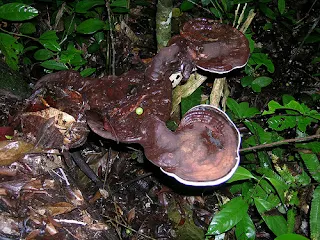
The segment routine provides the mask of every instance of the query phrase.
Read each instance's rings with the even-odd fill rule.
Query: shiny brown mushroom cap
[[[170,168],[162,167],[161,170],[168,175],[173,177],[183,184],[198,186],[208,186],[217,185],[228,180],[233,175],[237,168],[240,160],[239,151],[241,138],[239,132],[234,124],[226,114],[218,108],[208,105],[199,105],[189,110],[182,120],[176,132],[180,146],[178,151],[171,153],[174,155],[176,167]]]
[[[193,19],[185,23],[178,37],[174,37],[169,43],[170,44],[178,43],[186,47],[189,55],[193,60],[197,67],[203,70],[221,74],[226,73],[238,68],[245,66],[248,60],[250,52],[248,41],[242,32],[231,26],[213,20],[201,18],[196,19]]]

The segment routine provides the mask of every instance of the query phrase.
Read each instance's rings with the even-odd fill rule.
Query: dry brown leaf
[[[75,210],[75,206],[70,203],[66,202],[59,202],[54,204],[46,207],[49,213],[51,216],[55,216],[66,213],[71,212],[74,208]]]
[[[0,166],[5,166],[17,161],[23,157],[23,156],[34,148],[34,145],[31,144],[23,141],[0,141]]]
[[[131,224],[132,221],[135,217],[135,208],[133,208],[128,212],[127,219],[128,224]]]

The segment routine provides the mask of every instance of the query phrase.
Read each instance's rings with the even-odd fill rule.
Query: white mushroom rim
[[[195,186],[213,186],[218,185],[227,181],[230,179],[237,169],[239,165],[240,159],[239,151],[240,149],[241,138],[240,133],[236,126],[225,112],[218,108],[211,105],[203,104],[194,107],[190,109],[187,113],[195,108],[201,107],[208,107],[213,108],[221,113],[222,113],[235,129],[237,134],[238,134],[238,143],[236,151],[236,162],[234,166],[227,175],[223,176],[223,177],[216,180],[210,181],[190,181],[183,179],[175,174],[167,172],[161,168],[160,168],[162,172],[166,173],[165,174],[174,178],[181,183],[186,185]]]

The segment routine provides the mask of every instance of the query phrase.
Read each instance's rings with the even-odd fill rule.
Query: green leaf
[[[267,55],[263,53],[252,53],[250,57],[249,62],[251,62],[251,64],[257,64],[258,66],[263,65],[265,65],[270,73],[273,73],[274,71],[274,65]]]
[[[287,94],[283,94],[282,96],[282,100],[283,104],[288,104],[290,101],[295,100],[293,96]]]
[[[318,187],[314,190],[313,197],[311,204],[310,217],[310,224],[311,240],[316,240],[320,239],[320,197],[320,186],[316,186]]]
[[[302,143],[298,143],[295,145],[297,148],[312,149],[310,150],[314,153],[320,153],[320,142],[318,141],[312,141],[314,142]]]
[[[80,73],[82,77],[87,77],[94,73],[96,70],[96,68],[87,68],[82,71]]]
[[[181,11],[186,11],[191,10],[194,6],[194,4],[189,1],[185,0],[181,3],[180,7]]]
[[[41,49],[37,50],[34,54],[34,58],[39,61],[43,61],[48,59],[52,57],[53,55],[54,57],[54,53],[49,50],[45,49]]]
[[[241,85],[244,87],[251,86],[252,82],[254,81],[254,77],[252,76],[246,76],[242,78],[241,81]]]
[[[211,7],[209,8],[212,13],[213,13],[216,18],[221,18],[222,17],[222,13],[216,8]]]
[[[255,227],[249,215],[246,213],[242,219],[241,219],[236,226],[236,228],[235,232],[237,240],[254,240],[256,235]]]
[[[263,199],[258,198],[254,198],[254,202],[257,209],[262,218],[265,222],[269,229],[277,236],[279,236],[287,233],[287,223],[284,217],[279,213],[268,213],[268,211],[274,210],[275,206],[275,205]]]
[[[204,6],[206,6],[210,4],[210,0],[201,0],[201,4]]]
[[[251,172],[244,168],[240,166],[239,166],[234,174],[227,182],[227,183],[231,183],[237,181],[249,179],[253,178],[256,179],[256,177],[254,177],[251,173]]]
[[[272,81],[272,78],[263,76],[256,78],[252,83],[252,84],[256,84],[260,86],[261,87],[265,87],[269,85]]]
[[[307,111],[311,110],[307,108],[309,107],[305,108],[307,107],[303,104],[301,104],[294,100],[293,100],[288,103],[284,105],[284,107],[292,109],[298,111],[298,112],[303,114],[304,113],[305,113],[307,109]]]
[[[276,190],[283,204],[285,202],[284,195],[286,189],[287,191],[288,187],[285,182],[278,180],[280,179],[272,178],[267,177],[267,178]]]
[[[290,234],[284,234],[280,236],[275,238],[274,240],[309,240],[309,239],[301,235],[292,233],[288,233]]]
[[[297,121],[295,116],[284,116],[278,115],[272,117],[267,120],[269,127],[273,129],[274,130],[278,131],[282,131],[286,129],[293,128],[297,125]]]
[[[297,116],[296,119],[298,120],[296,120],[298,124],[298,129],[303,132],[305,132],[308,125],[310,125],[312,122],[316,122],[316,120],[308,117],[302,116]]]
[[[284,13],[286,3],[285,0],[278,0],[278,9],[281,15]]]
[[[254,92],[259,92],[257,93],[261,92],[261,87],[260,86],[256,84],[252,84],[251,87]]]
[[[201,102],[201,96],[202,92],[200,87],[198,87],[190,96],[181,99],[181,114],[183,115],[190,109],[195,106],[200,104]]]
[[[263,76],[261,77],[259,77],[254,80],[251,84],[252,89],[257,92],[260,92],[262,87],[266,87],[267,86],[272,82],[272,78]]]
[[[299,152],[300,155],[309,172],[310,173],[312,178],[315,179],[319,184],[320,182],[320,165],[319,160],[316,154],[311,154],[307,153]]]
[[[36,32],[36,29],[34,24],[30,22],[25,22],[27,23],[23,23],[20,27],[19,30],[22,34],[29,35]]]
[[[105,5],[105,1],[103,0],[84,0],[82,1],[81,1],[77,3],[75,8],[75,12],[80,13],[85,13],[90,9],[96,6],[98,6]]]
[[[80,20],[73,15],[71,15],[64,18],[64,23],[65,33],[66,35],[70,35],[76,28],[76,25],[79,24],[80,24]]]
[[[273,10],[269,8],[266,4],[260,3],[259,5],[259,9],[269,18],[273,20],[277,19],[276,18],[276,14],[273,11]]]
[[[45,32],[40,36],[39,40],[42,45],[50,50],[57,52],[57,51],[61,51],[60,45],[59,45],[57,41],[58,39],[57,34],[56,36],[56,31],[52,30],[50,30]]]
[[[71,43],[70,42],[66,50],[61,52],[60,61],[60,62],[74,66],[81,66],[85,64],[86,62],[86,60],[82,58],[82,51],[75,48],[73,44]]]
[[[38,10],[30,6],[20,3],[10,3],[0,6],[0,18],[11,21],[22,21],[31,19],[38,15]]]
[[[271,100],[268,104],[269,111],[268,109],[268,111],[264,111],[262,114],[262,115],[273,114],[274,114],[277,109],[282,109],[283,107],[282,105],[277,102],[273,100]]]
[[[242,102],[238,104],[234,99],[228,98],[227,101],[227,105],[230,110],[234,113],[236,118],[240,118],[241,119],[246,118],[250,118],[260,113],[260,112],[257,108],[251,107],[249,107],[249,103],[247,102]]]
[[[17,39],[8,34],[2,33],[0,33],[0,49],[1,53],[5,56],[5,62],[7,63],[9,67],[15,70],[18,70],[18,63],[20,52],[21,54],[23,50],[23,46],[19,43],[18,44]]]
[[[128,8],[128,1],[126,0],[115,0],[109,5],[112,7]]]
[[[287,213],[288,230],[288,233],[292,233],[294,232],[295,224],[296,223],[295,220],[296,214],[295,210],[291,208],[291,209],[288,210]]]
[[[40,64],[43,67],[47,69],[58,70],[66,70],[69,68],[63,63],[61,63],[54,60],[49,60],[47,61],[46,61]]]
[[[77,32],[84,34],[92,34],[104,28],[105,24],[102,20],[93,18],[83,21],[77,28]]]
[[[270,182],[278,194],[283,204],[284,202],[284,194],[289,188],[289,187],[280,176],[271,169],[267,168],[260,168],[256,170],[262,175],[264,175],[266,179]]]
[[[208,230],[207,234],[210,235],[215,235],[223,233],[229,230],[233,227],[240,222],[247,213],[249,207],[247,203],[240,197],[235,197],[224,205],[222,210],[219,213],[215,214],[208,228]]]
[[[23,53],[25,53],[29,51],[34,51],[32,50],[38,49],[38,46],[28,46],[30,47],[26,47],[23,51]]]

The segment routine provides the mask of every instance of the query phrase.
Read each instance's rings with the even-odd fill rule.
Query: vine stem
[[[319,138],[320,138],[320,134],[315,134],[317,135],[313,135],[305,137],[289,139],[279,141],[271,143],[258,145],[256,146],[245,148],[240,149],[240,153],[241,152],[253,151],[254,150],[266,148],[273,147],[288,143],[297,142],[304,142]]]
[[[110,32],[111,48],[112,56],[111,65],[112,75],[115,76],[115,58],[116,54],[115,47],[115,41],[112,28],[111,27]],[[112,13],[110,7],[110,0],[106,0],[105,3],[105,4],[107,11],[108,15],[108,19],[110,26],[113,26],[112,15],[111,15]]]
[[[33,37],[22,34],[11,32],[4,29],[0,27],[0,30],[6,33],[17,36],[21,37],[25,37],[33,40],[38,42],[40,41],[36,38],[33,38]]]

